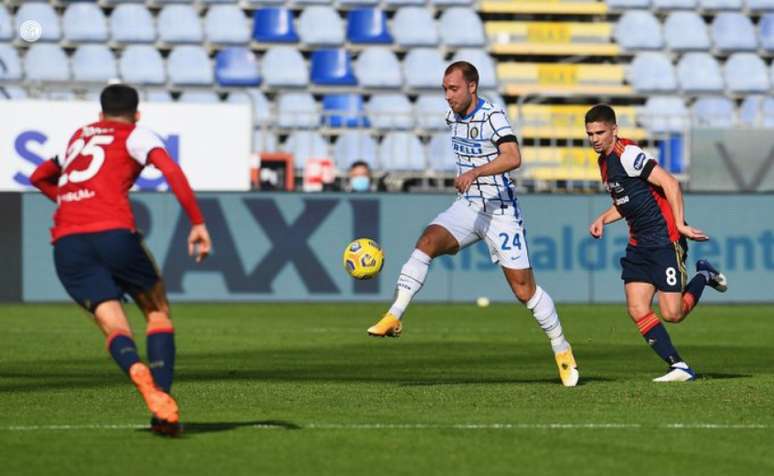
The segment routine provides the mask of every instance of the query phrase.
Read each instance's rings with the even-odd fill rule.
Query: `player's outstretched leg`
[[[680,319],[672,322],[678,322],[685,318],[693,309],[698,303],[702,295],[705,286],[709,286],[721,293],[727,291],[727,281],[725,276],[716,269],[706,260],[699,260],[696,264],[696,269],[697,273],[688,284],[682,296],[682,314]]]
[[[579,374],[574,356],[570,345],[564,335],[561,323],[553,301],[549,294],[540,287],[536,286],[534,295],[526,302],[527,308],[531,310],[535,319],[549,339],[555,355],[555,359],[563,386],[570,387],[577,386]]]

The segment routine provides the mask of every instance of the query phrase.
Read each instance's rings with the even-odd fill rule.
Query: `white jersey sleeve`
[[[141,126],[136,126],[126,139],[126,146],[130,156],[143,166],[147,164],[147,157],[150,151],[156,148],[164,148],[164,144],[160,137],[151,130]]]
[[[489,124],[491,128],[492,132],[490,139],[495,146],[496,146],[501,139],[508,136],[515,136],[515,135],[505,113],[502,109],[495,109],[488,117]]]
[[[624,150],[620,158],[622,165],[629,177],[640,177],[647,178],[653,168],[657,163],[655,159],[649,156],[640,148],[634,145],[627,145]]]

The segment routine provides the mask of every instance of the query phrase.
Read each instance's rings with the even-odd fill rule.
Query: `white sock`
[[[540,286],[537,286],[535,294],[530,299],[527,303],[527,307],[533,312],[533,316],[550,340],[551,346],[555,354],[567,350],[570,346],[569,342],[564,337],[561,324],[553,302],[549,294],[543,290]]]
[[[389,311],[391,314],[400,319],[414,296],[421,288],[427,275],[429,266],[431,259],[428,255],[416,248],[402,268],[396,286],[396,295],[395,300]]]

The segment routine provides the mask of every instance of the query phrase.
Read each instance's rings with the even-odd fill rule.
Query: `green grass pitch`
[[[401,339],[369,339],[364,331],[384,312],[384,304],[250,304],[172,305],[177,329],[178,361],[174,390],[188,431],[180,440],[156,437],[142,427],[149,421],[141,399],[104,350],[104,341],[93,324],[73,305],[0,305],[0,473],[5,474],[243,474],[352,475],[545,474],[580,475],[774,474],[774,306],[699,306],[683,324],[668,326],[677,348],[702,377],[687,384],[655,384],[649,380],[664,373],[665,367],[640,337],[621,306],[559,305],[559,311],[580,365],[582,386],[570,389],[561,387],[550,350],[543,333],[523,306],[500,304],[481,309],[470,305],[416,305],[409,309]],[[131,320],[142,337],[142,319],[132,307]]]

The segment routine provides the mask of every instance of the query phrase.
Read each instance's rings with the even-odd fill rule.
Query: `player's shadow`
[[[300,430],[302,427],[291,422],[279,420],[259,420],[257,421],[229,422],[187,422],[183,424],[183,436],[188,436],[198,434],[211,433],[229,431],[241,428],[284,430]],[[149,427],[136,430],[142,432],[150,432]]]
[[[454,379],[441,381],[437,380],[433,380],[421,381],[423,380],[404,382],[399,385],[401,386],[408,387],[423,386],[469,385],[496,384],[555,384],[559,381],[558,377],[554,378],[508,378],[496,379]],[[577,386],[581,386],[589,383],[617,381],[613,378],[599,377],[588,377],[582,376]]]
[[[753,376],[749,374],[720,373],[709,372],[707,373],[697,373],[697,379],[706,380],[714,380],[716,379],[721,380],[730,379],[749,378]]]

